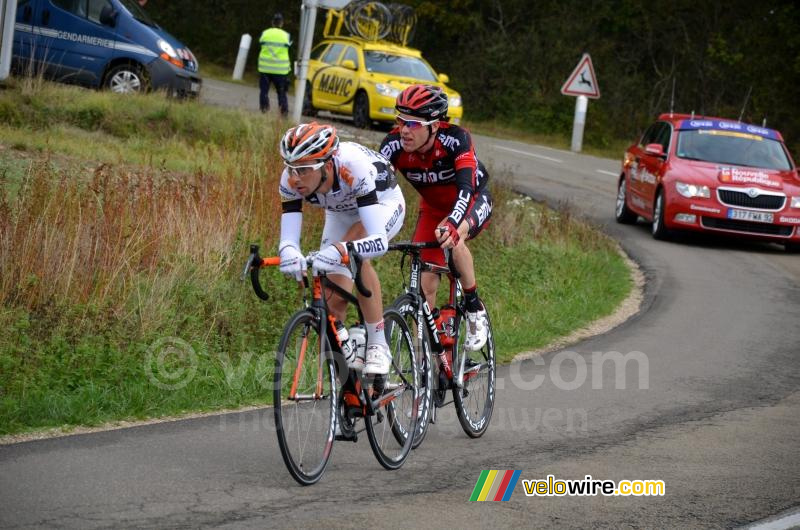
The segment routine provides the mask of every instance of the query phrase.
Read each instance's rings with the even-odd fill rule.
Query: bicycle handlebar
[[[409,254],[419,255],[419,251],[423,249],[428,249],[441,248],[440,243],[435,241],[422,242],[401,241],[388,244],[388,250],[400,251]],[[449,269],[454,278],[460,278],[460,274],[455,266],[452,249],[442,249]]]
[[[250,253],[241,276],[242,281],[249,272],[252,287],[255,293],[259,298],[265,301],[269,301],[269,294],[261,287],[259,276],[259,269],[263,266],[280,266],[280,257],[272,257],[262,258],[259,254],[259,245],[250,244]],[[363,284],[360,273],[363,260],[361,256],[355,250],[351,242],[347,242],[348,256],[342,256],[342,264],[348,266],[354,278],[356,286],[360,293],[366,297],[372,297],[371,291]],[[308,263],[312,263],[314,252],[308,255]],[[308,279],[304,275],[303,282],[305,287],[308,288]]]

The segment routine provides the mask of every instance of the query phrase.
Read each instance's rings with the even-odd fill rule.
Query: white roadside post
[[[576,98],[571,145],[571,150],[574,152],[580,152],[582,148],[582,142],[586,118],[586,114],[588,105],[588,97],[581,95]]]
[[[0,0],[0,82],[9,76],[12,56],[13,39],[14,33],[16,16],[17,0]]]
[[[235,80],[242,80],[247,57],[252,41],[252,36],[246,33],[242,35],[238,53],[232,77]]]
[[[303,0],[301,7],[301,19],[299,40],[298,58],[295,64],[295,99],[291,116],[292,122],[296,124],[300,123],[308,73],[308,65],[312,44],[317,11],[317,7],[332,9],[342,9],[352,0]]]
[[[582,148],[582,143],[588,105],[588,98],[598,99],[600,95],[598,83],[589,54],[584,54],[560,90],[563,95],[577,96],[574,115],[571,148],[572,152],[580,152]]]

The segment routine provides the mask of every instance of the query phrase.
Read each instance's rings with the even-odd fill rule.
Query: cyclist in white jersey
[[[295,276],[299,280],[306,269],[305,259],[300,250],[303,202],[325,209],[325,222],[320,249],[312,265],[314,271],[325,271],[329,279],[348,291],[352,289],[353,282],[349,269],[341,264],[341,258],[348,253],[344,242],[352,241],[356,251],[365,259],[361,271],[363,284],[373,293],[369,299],[358,294],[367,330],[366,364],[356,357],[350,365],[369,374],[387,374],[391,363],[391,356],[383,331],[383,309],[379,279],[369,260],[384,255],[389,242],[401,229],[405,213],[405,202],[391,165],[383,156],[357,143],[339,141],[335,127],[314,122],[289,129],[281,140],[280,151],[286,166],[281,176],[279,190],[282,201],[281,231],[279,247],[280,269],[284,274]],[[332,292],[326,292],[331,312],[340,320],[344,320],[347,302]]]

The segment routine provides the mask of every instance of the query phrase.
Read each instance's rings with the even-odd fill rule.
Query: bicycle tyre
[[[425,439],[432,417],[432,394],[433,384],[432,358],[430,332],[426,323],[417,321],[418,311],[417,298],[409,294],[403,294],[394,301],[391,307],[397,311],[404,317],[414,343],[419,373],[419,383],[421,403],[417,419],[417,427],[411,449],[417,449]],[[423,332],[420,342],[417,331],[420,324]]]
[[[413,442],[419,405],[418,371],[410,332],[403,316],[395,310],[387,309],[384,313],[385,333],[393,358],[389,373],[385,376],[374,376],[374,387],[386,389],[380,394],[385,395],[395,389],[400,393],[390,402],[364,418],[370,445],[377,460],[386,470],[395,470],[402,466],[410,452]],[[364,385],[365,398],[368,398],[369,384]]]
[[[467,352],[464,347],[466,332],[466,316],[463,304],[459,304],[456,316],[456,347],[454,351],[453,368],[454,372],[458,372],[462,358],[465,357],[465,364],[473,363],[478,367],[476,375],[465,381],[461,388],[455,383],[452,390],[458,419],[465,433],[472,438],[478,438],[485,433],[489,425],[493,411],[495,392],[495,347],[491,322],[487,311],[488,337],[485,347],[476,352]],[[485,385],[478,382],[485,381]]]
[[[325,347],[326,336],[320,340],[319,328],[320,322],[311,310],[301,310],[292,316],[283,331],[276,357],[273,392],[276,431],[283,460],[292,477],[300,484],[305,486],[317,483],[325,471],[331,455],[336,421],[337,395],[333,361],[329,355],[322,356],[329,348]],[[297,376],[297,395],[309,396],[317,393],[318,384],[322,385],[321,398],[289,399]],[[304,351],[302,363],[298,363],[300,351]]]

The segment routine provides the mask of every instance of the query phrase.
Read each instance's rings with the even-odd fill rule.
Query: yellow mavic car
[[[319,110],[351,115],[356,126],[362,128],[370,126],[373,121],[393,122],[396,114],[394,106],[397,95],[410,85],[421,83],[443,87],[449,98],[449,116],[452,123],[458,124],[463,114],[462,100],[459,93],[445,85],[450,79],[444,74],[437,74],[429,64],[423,59],[419,50],[383,41],[367,41],[352,37],[337,37],[327,38],[312,49],[309,65],[308,83],[304,105],[304,114],[312,114]]]

